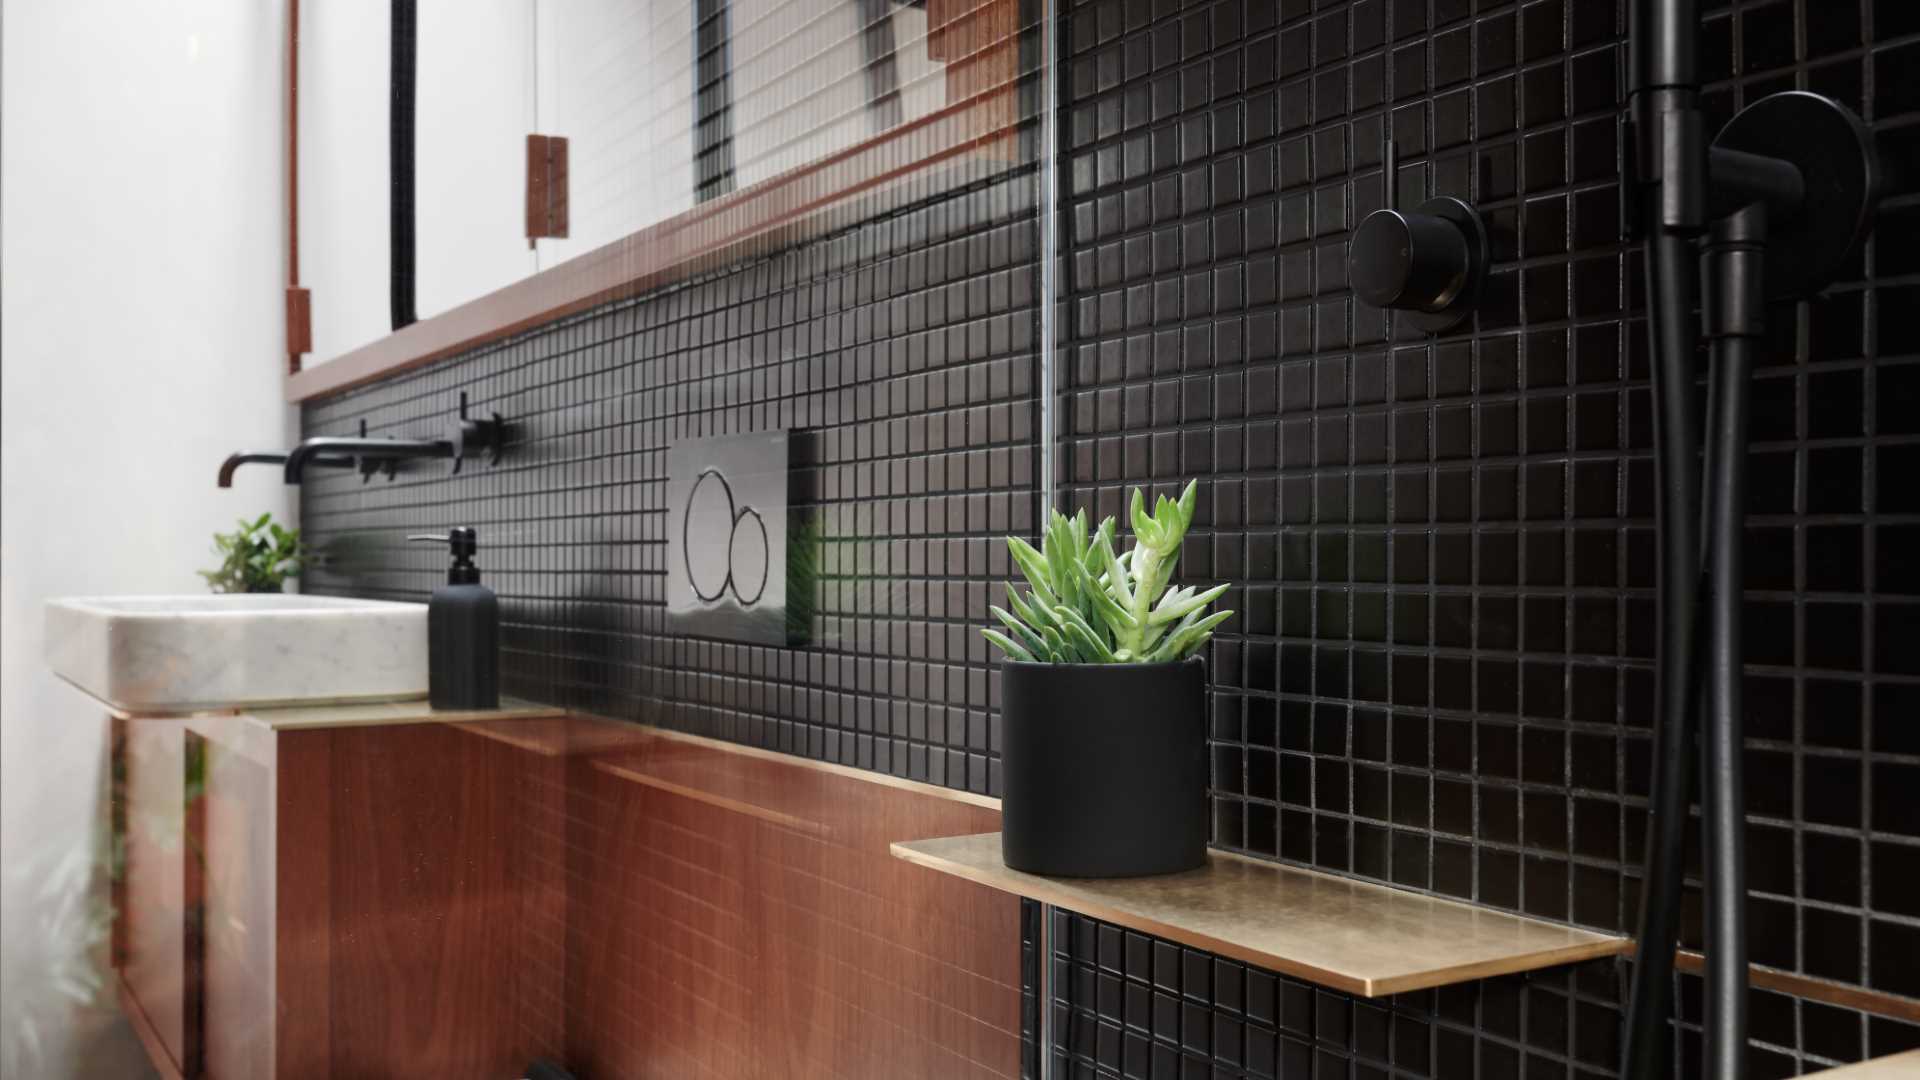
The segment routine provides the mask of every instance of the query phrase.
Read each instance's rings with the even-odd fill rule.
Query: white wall
[[[288,514],[292,504],[271,468],[244,469],[229,492],[215,489],[216,466],[231,450],[284,447],[295,435],[293,412],[283,402],[283,4],[246,0],[188,0],[164,5],[105,0],[4,0],[0,140],[0,866],[0,1076],[136,1076],[139,1057],[110,1005],[74,1016],[50,985],[51,972],[77,960],[79,936],[53,872],[61,859],[91,857],[100,821],[104,744],[103,711],[46,672],[41,662],[42,601],[56,595],[203,591],[194,569],[210,564],[209,535],[243,514]],[[39,1057],[27,1060],[29,1031],[38,1034]]]
[[[525,137],[540,130],[534,124],[534,0],[426,0],[419,5],[415,127],[415,315],[423,320],[525,277],[537,268],[525,236]],[[389,112],[391,13],[389,0],[327,0],[301,5],[300,168],[302,281],[312,292],[313,350],[308,364],[320,364],[391,333]]]
[[[537,131],[569,138],[569,236],[539,241],[539,267],[545,270],[693,207],[693,0],[551,0],[537,5]]]

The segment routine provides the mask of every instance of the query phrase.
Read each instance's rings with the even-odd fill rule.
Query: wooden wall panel
[[[520,1010],[520,971],[534,949],[526,938],[559,916],[528,911],[556,894],[529,886],[525,846],[540,839],[524,811],[524,792],[539,789],[544,758],[462,731],[455,724],[332,729],[331,865],[333,938],[331,950],[332,1068],[337,1076],[520,1076],[537,1049]]]
[[[1019,901],[891,858],[890,842],[996,829],[999,815],[992,801],[635,726],[554,715],[549,719],[276,730],[244,716],[137,722],[123,729],[132,874],[126,972],[164,1070],[217,1077],[522,1077],[533,1060],[548,1059],[584,1077],[759,1080],[817,1077],[971,1080],[1017,1077],[1020,1051]],[[188,745],[204,749],[198,798],[182,802]],[[195,971],[204,990],[205,1025],[189,1024]]]
[[[332,913],[332,733],[324,729],[281,733],[275,743],[275,937],[274,992],[277,1020],[274,1043],[275,1077],[279,1080],[321,1080],[334,1075],[332,1060],[332,953],[335,934]]]
[[[888,856],[891,841],[998,828],[998,811],[973,801],[686,739],[645,733],[630,746],[570,757],[568,1065],[589,1075],[678,1078],[876,1077],[890,1080],[1013,1077],[1019,1074],[1019,901],[918,870]]]

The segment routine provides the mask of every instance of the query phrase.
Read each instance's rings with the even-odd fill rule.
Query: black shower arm
[[[300,484],[306,467],[327,455],[349,455],[360,458],[362,462],[416,459],[444,459],[455,457],[455,447],[451,441],[442,439],[417,440],[357,437],[316,436],[306,439],[286,456],[283,478],[287,484]]]

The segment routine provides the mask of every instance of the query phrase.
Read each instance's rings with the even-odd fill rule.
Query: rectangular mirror
[[[1013,0],[395,0],[388,4],[306,5],[300,8],[297,209],[301,285],[310,291],[312,347],[289,386],[294,401],[341,388],[622,295],[628,295],[998,174],[1032,159],[1035,48],[1021,49],[1022,5]]]

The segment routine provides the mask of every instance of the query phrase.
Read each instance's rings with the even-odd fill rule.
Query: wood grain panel
[[[145,1026],[165,1055],[162,1069],[180,1075],[186,1046],[185,893],[183,848],[185,844],[186,805],[184,781],[185,723],[179,720],[147,719],[125,723],[124,754],[126,782],[125,889],[126,959],[121,973],[127,990],[138,1001]]]
[[[983,1078],[1019,1075],[1019,901],[890,859],[888,843],[998,822],[996,810],[856,777],[659,734],[641,734],[626,746],[603,747],[570,757],[568,972],[568,1066],[590,1075],[685,1078],[886,1077]]]
[[[126,981],[122,971],[116,979],[115,991],[122,1013],[127,1019],[156,1073],[165,1080],[184,1080],[157,1031]]]
[[[180,852],[182,888],[182,1030],[179,1060],[182,1074],[190,1080],[206,1074],[205,1042],[206,928],[207,827],[206,772],[207,745],[203,735],[188,729],[183,732],[182,770],[185,801]]]
[[[107,716],[110,767],[109,808],[110,829],[116,845],[124,854],[128,838],[130,788],[128,784],[128,718],[115,714]],[[124,857],[112,864],[109,891],[113,914],[110,937],[110,963],[117,975],[125,968],[128,957],[128,924],[130,913],[127,867]]]
[[[275,1076],[280,1080],[320,1080],[335,1075],[332,1058],[332,955],[334,932],[332,910],[332,738],[327,730],[284,731],[277,736],[275,756],[274,987],[277,1020],[274,1039]]]
[[[272,1075],[274,1011],[272,995],[263,991],[273,985],[273,808],[272,733],[247,717],[202,717],[189,721],[189,738],[202,740],[205,752],[201,798],[188,819],[197,822],[200,842],[195,846],[202,886],[203,1044],[205,1075],[231,1080]]]
[[[549,928],[559,914],[529,911],[557,894],[530,885],[525,846],[543,836],[527,812],[526,792],[542,790],[538,769],[556,764],[463,732],[455,725],[427,724],[401,727],[336,729],[323,733],[332,745],[331,842],[332,926],[331,963],[331,1063],[336,1075],[519,1077],[538,1047],[520,1008],[520,972],[537,949],[527,936]]]
[[[889,842],[998,825],[990,800],[617,723],[556,715],[449,722],[282,728],[250,716],[142,722],[122,728],[129,796],[176,809],[173,844],[160,820],[138,825],[130,887],[173,903],[130,910],[127,974],[145,976],[145,991],[125,998],[165,1073],[203,1059],[208,1077],[518,1077],[542,1057],[584,1076],[738,1079],[812,1077],[985,1080],[1018,1076],[1020,1044],[1019,902],[888,857]],[[200,963],[207,1020],[196,1043],[182,995]],[[188,738],[205,749],[197,799],[182,804]]]

